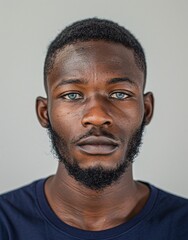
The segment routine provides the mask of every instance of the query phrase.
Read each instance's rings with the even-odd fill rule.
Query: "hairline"
[[[143,90],[145,89],[146,81],[146,70],[140,68],[142,67],[139,67],[138,58],[139,58],[134,48],[130,46],[126,46],[126,45],[120,42],[109,39],[91,38],[93,39],[85,40],[77,39],[73,41],[69,42],[65,44],[60,48],[56,49],[53,53],[48,55],[47,58],[48,59],[50,59],[51,64],[51,68],[46,71],[46,73],[44,77],[44,87],[47,95],[47,80],[48,76],[52,70],[53,70],[56,59],[58,54],[61,52],[68,46],[75,45],[73,44],[84,42],[97,41],[110,42],[108,43],[120,44],[126,48],[132,51],[134,58],[135,63],[138,69],[143,72],[144,76],[144,79]]]

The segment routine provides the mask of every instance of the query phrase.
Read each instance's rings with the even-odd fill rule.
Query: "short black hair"
[[[104,19],[93,18],[89,18],[75,22],[60,32],[57,36],[51,43],[48,48],[47,54],[45,59],[44,68],[44,84],[46,89],[46,82],[47,76],[52,69],[57,53],[63,49],[66,45],[73,44],[77,42],[81,42],[93,40],[102,40],[116,43],[120,43],[129,49],[133,50],[133,53],[135,58],[135,62],[138,67],[144,74],[144,79],[146,80],[147,67],[146,62],[144,51],[141,45],[138,40],[134,37],[132,33],[123,27],[112,21]]]

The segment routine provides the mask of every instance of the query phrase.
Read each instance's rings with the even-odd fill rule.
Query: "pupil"
[[[69,96],[71,99],[75,99],[76,95],[77,94],[70,94]]]
[[[122,93],[117,93],[117,97],[119,98],[123,98],[124,96],[124,94]]]

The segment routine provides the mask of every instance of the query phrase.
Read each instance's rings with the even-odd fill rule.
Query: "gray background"
[[[113,20],[123,25],[133,32],[141,42],[145,49],[148,65],[147,90],[153,90],[155,97],[155,113],[151,125],[147,128],[141,153],[135,163],[134,174],[136,179],[148,181],[162,188],[180,195],[188,197],[187,179],[188,157],[187,137],[188,109],[187,105],[188,83],[188,13],[188,1],[184,0],[141,0],[122,0],[111,1],[97,0],[93,1],[85,0],[76,1],[52,0],[45,1],[39,0],[28,1],[24,0],[0,0],[0,7],[0,112],[0,192],[4,192],[31,182],[36,179],[55,173],[58,160],[54,160],[51,154],[49,141],[45,131],[38,123],[35,114],[35,98],[39,95],[44,95],[42,74],[44,57],[49,43],[66,25],[83,18],[96,16]]]

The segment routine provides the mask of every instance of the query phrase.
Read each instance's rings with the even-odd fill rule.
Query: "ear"
[[[37,116],[39,121],[42,126],[42,127],[47,128],[49,124],[48,116],[47,105],[47,99],[42,97],[37,97],[36,102],[36,110]]]
[[[154,97],[152,93],[150,92],[146,93],[144,95],[144,102],[145,114],[144,112],[145,119],[145,123],[146,125],[149,124],[152,118],[154,110]]]

